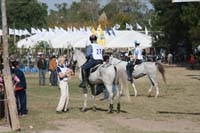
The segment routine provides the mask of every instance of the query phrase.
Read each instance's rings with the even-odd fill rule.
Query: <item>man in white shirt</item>
[[[140,43],[137,39],[134,43],[135,43],[135,51],[134,49],[133,54],[132,61],[129,61],[126,67],[128,76],[128,80],[131,81],[132,81],[132,73],[134,69],[134,66],[137,64],[141,64],[143,61],[143,57],[142,52],[143,50],[139,47]]]

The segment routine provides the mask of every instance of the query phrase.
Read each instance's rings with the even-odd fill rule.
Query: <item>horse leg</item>
[[[159,94],[159,90],[157,82],[155,85],[156,91],[155,99],[156,98],[158,98]]]
[[[155,77],[156,77],[156,75],[154,76],[149,76],[150,82],[151,80],[152,85],[150,89],[151,91],[154,85],[156,89],[156,93],[155,98],[158,98],[159,94],[159,90],[157,82]]]
[[[152,89],[153,89],[153,85],[151,83],[151,86],[148,91],[148,97],[151,97]]]
[[[109,97],[110,103],[108,112],[111,113],[113,113],[113,97],[114,97],[112,89],[112,85],[105,85],[107,90],[109,93]]]
[[[136,84],[132,81],[131,83],[132,87],[134,90],[135,98],[137,95],[137,91],[135,85]]]
[[[94,85],[90,85],[91,89],[92,97],[93,101],[93,105],[92,110],[95,111],[96,111],[96,99],[95,94],[96,90],[95,92],[95,86]]]
[[[86,112],[87,104],[87,97],[88,99],[87,92],[87,88],[83,88],[84,100],[83,106],[81,110],[81,112]]]
[[[118,90],[120,89],[116,86],[115,85],[116,90],[116,94],[118,99],[117,100],[117,113],[120,113],[120,107],[121,109],[120,104],[120,100],[122,93],[122,89]]]

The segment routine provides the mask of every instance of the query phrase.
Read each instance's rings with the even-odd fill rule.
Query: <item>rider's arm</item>
[[[87,47],[86,52],[86,58],[89,59],[92,57],[92,46],[91,45]]]
[[[138,49],[135,49],[133,53],[133,60],[135,64],[136,59],[138,59],[138,55],[139,53]]]

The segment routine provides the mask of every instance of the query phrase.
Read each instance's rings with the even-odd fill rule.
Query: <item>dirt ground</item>
[[[158,100],[153,97],[148,98],[146,94],[146,89],[140,89],[147,86],[146,79],[139,80],[135,83],[138,86],[139,96],[135,98],[134,96],[131,97],[132,103],[123,102],[122,109],[127,111],[129,113],[109,114],[105,111],[99,111],[95,112],[89,111],[85,113],[80,112],[79,108],[82,104],[82,97],[80,97],[79,90],[73,89],[71,98],[70,111],[65,114],[55,114],[55,107],[57,103],[59,94],[57,90],[48,87],[43,89],[39,89],[35,86],[29,90],[28,95],[31,103],[29,107],[31,111],[29,115],[20,119],[22,123],[22,132],[28,132],[33,133],[37,132],[48,133],[119,133],[128,133],[200,133],[200,110],[199,98],[200,72],[199,70],[193,71],[184,68],[174,67],[166,68],[168,81],[168,85],[163,84],[159,75],[161,90],[161,96]],[[98,106],[104,109],[107,109],[107,102],[101,101],[97,98]],[[4,126],[0,123],[0,132],[9,132],[10,130],[8,126]],[[37,110],[41,108],[46,106],[46,110]],[[73,81],[73,86],[76,86],[77,81]],[[29,83],[36,82],[29,79]],[[43,125],[42,125],[44,121],[48,123]]]
[[[178,120],[162,121],[146,120],[138,118],[133,118],[117,117],[113,117],[112,120],[112,124],[118,124],[123,127],[127,127],[132,131],[146,131],[157,132],[162,131],[166,132],[185,133],[198,133],[200,132],[200,128],[199,125],[191,121],[187,120]],[[60,129],[55,131],[49,130],[43,131],[42,133],[63,133],[67,132],[76,133],[82,132],[80,133],[102,133],[104,132],[100,129],[102,128],[98,126],[98,121],[95,121],[85,122],[81,120],[78,120],[70,119],[66,121],[55,121],[54,124]]]

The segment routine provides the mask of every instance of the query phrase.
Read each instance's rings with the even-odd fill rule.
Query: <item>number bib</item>
[[[103,49],[100,45],[96,44],[92,44],[93,54],[92,52],[93,58],[93,59],[98,60],[103,60],[103,56],[102,55]]]

